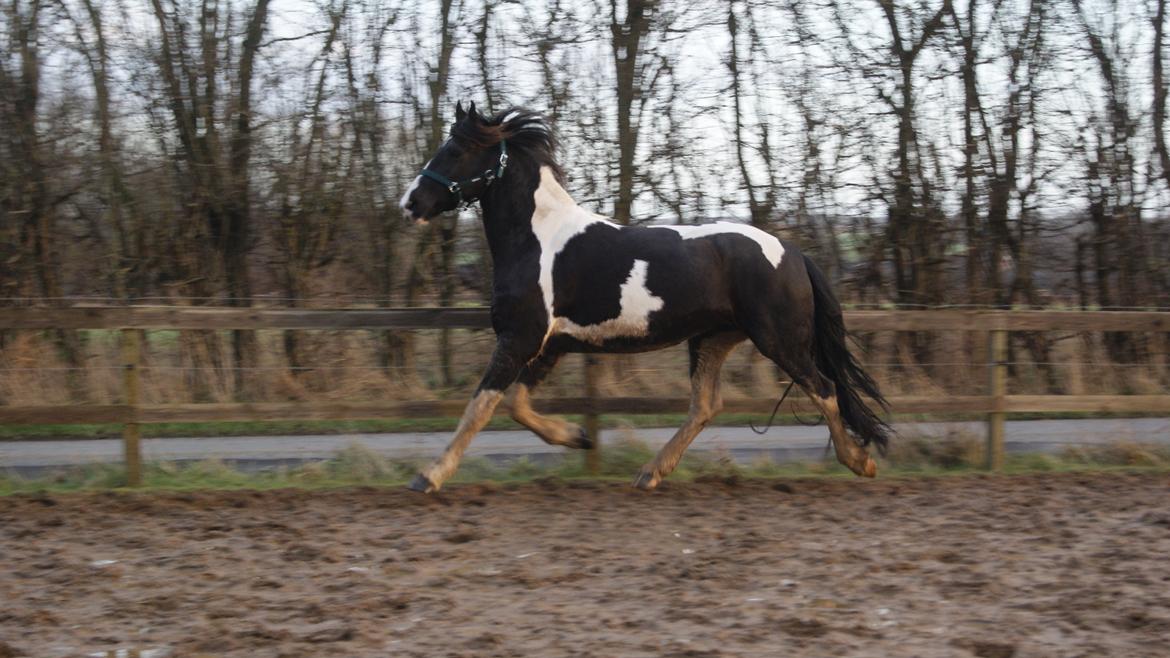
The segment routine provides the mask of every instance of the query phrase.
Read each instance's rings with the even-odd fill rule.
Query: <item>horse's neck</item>
[[[497,273],[506,270],[509,264],[526,260],[527,252],[544,248],[548,245],[564,242],[569,237],[584,230],[585,226],[600,219],[579,206],[557,180],[550,167],[541,167],[538,175],[528,184],[530,192],[518,190],[484,206],[485,227]]]
[[[531,221],[532,231],[543,245],[558,241],[558,237],[564,238],[582,231],[587,225],[601,219],[579,206],[557,180],[551,169],[543,166],[540,171],[540,183],[534,194],[535,207]]]

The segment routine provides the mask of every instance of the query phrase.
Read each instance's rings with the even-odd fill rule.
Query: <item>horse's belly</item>
[[[685,311],[668,306],[644,315],[624,314],[614,318],[593,324],[582,325],[563,317],[554,318],[548,334],[568,336],[581,343],[585,351],[622,352],[650,351],[674,345],[697,335],[715,330],[736,328],[730,310],[710,308],[690,308]]]
[[[554,318],[553,334],[564,334],[590,344],[601,345],[610,340],[621,338],[640,338],[649,335],[648,322],[644,319],[627,319],[619,317],[596,324],[588,325],[579,325],[566,318]]]

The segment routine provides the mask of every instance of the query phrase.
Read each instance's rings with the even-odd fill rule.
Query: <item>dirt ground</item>
[[[612,483],[547,481],[521,485],[463,485],[430,497],[389,489],[25,496],[0,498],[0,656],[104,656],[132,648],[145,658],[167,656],[599,656],[1168,656],[1170,648],[1170,475],[1111,473],[923,479],[668,482],[652,495]]]

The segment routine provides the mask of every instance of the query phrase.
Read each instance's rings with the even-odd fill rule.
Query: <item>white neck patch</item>
[[[586,230],[588,226],[598,223],[611,223],[600,216],[590,213],[579,206],[557,181],[551,169],[543,166],[540,171],[541,181],[534,194],[535,208],[531,221],[532,229],[541,247],[539,283],[550,321],[554,319],[553,312],[554,294],[552,272],[555,259],[570,239]]]

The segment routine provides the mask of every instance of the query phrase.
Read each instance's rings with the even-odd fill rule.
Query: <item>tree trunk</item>
[[[614,221],[625,226],[630,223],[634,196],[635,158],[639,139],[641,102],[643,93],[640,69],[642,62],[642,41],[650,29],[652,18],[659,0],[625,0],[625,18],[620,20],[618,13],[618,0],[610,0],[611,10],[611,45],[615,67],[616,81],[618,142],[619,152],[618,175],[618,186],[613,214]]]

